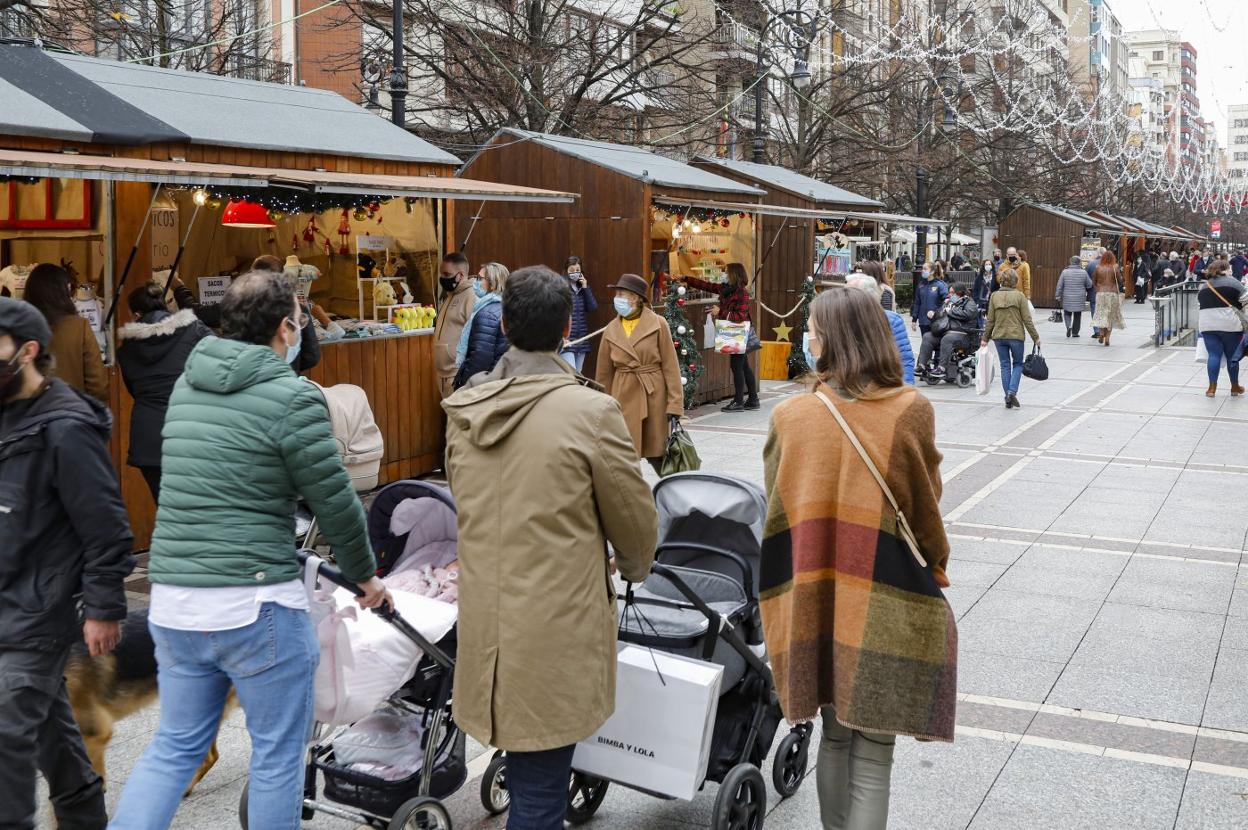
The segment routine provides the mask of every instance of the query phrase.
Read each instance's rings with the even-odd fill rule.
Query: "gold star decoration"
[[[783,324],[773,327],[777,341],[789,341],[790,333],[793,327]]]

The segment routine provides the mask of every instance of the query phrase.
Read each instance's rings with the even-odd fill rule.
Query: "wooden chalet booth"
[[[458,198],[572,202],[574,195],[452,177],[459,160],[333,93],[54,53],[23,45],[0,45],[0,268],[5,293],[21,296],[28,268],[40,262],[69,263],[76,274],[79,312],[93,322],[110,377],[108,404],[115,416],[112,449],[138,545],[146,547],[154,517],[153,504],[139,471],[126,466],[132,401],[116,366],[116,328],[132,319],[124,300],[128,292],[152,277],[168,282],[172,271],[193,293],[198,311],[206,320],[230,281],[262,253],[281,257],[309,299],[338,317],[346,337],[321,342],[321,362],[307,374],[322,385],[350,383],[365,389],[385,440],[382,483],[434,470],[443,444],[443,422],[433,375],[431,328],[426,310],[417,329],[399,310],[408,293],[410,306],[434,304],[437,269]],[[398,295],[393,303],[375,293],[383,283]]]
[[[1100,246],[1111,247],[1122,230],[1107,222],[1088,214],[1056,206],[1038,203],[1023,203],[1002,221],[999,231],[1000,247],[1003,251],[1010,246],[1027,251],[1031,274],[1031,302],[1038,308],[1058,308],[1055,298],[1057,282],[1062,270],[1068,266],[1072,256],[1080,256],[1086,263]]]
[[[608,323],[613,315],[609,286],[622,273],[637,273],[651,279],[651,303],[661,312],[664,276],[698,276],[716,282],[727,263],[741,262],[751,274],[755,270],[759,236],[755,212],[763,190],[645,150],[628,146],[507,128],[499,131],[463,168],[460,175],[478,180],[582,193],[575,204],[551,205],[494,202],[481,204],[474,213],[463,209],[455,215],[454,236],[474,266],[496,260],[511,268],[541,263],[560,271],[569,255],[581,257],[584,273],[598,301],[598,311],[589,319],[591,332]],[[698,381],[696,403],[719,400],[733,392],[728,357],[703,349],[704,373]],[[700,342],[707,310],[716,300],[691,289],[684,309]],[[592,377],[596,366],[597,342],[584,369]]]

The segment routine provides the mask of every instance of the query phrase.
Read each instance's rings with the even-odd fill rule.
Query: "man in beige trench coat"
[[[503,294],[503,325],[512,346],[490,373],[476,377],[442,404],[448,415],[446,472],[457,502],[460,564],[458,655],[453,689],[457,724],[480,742],[508,751],[508,787],[511,799],[507,830],[562,830],[574,743],[593,734],[614,710],[617,614],[607,542],[611,544],[621,574],[636,583],[648,575],[657,538],[657,513],[636,461],[635,448],[619,404],[593,383],[579,376],[555,354],[570,326],[572,298],[568,281],[542,265],[513,271]]]
[[[453,252],[444,257],[440,266],[439,282],[442,289],[444,298],[435,321],[434,344],[434,364],[440,398],[444,399],[452,393],[454,380],[459,368],[456,364],[456,351],[463,329],[467,322],[476,299],[471,287],[471,281],[468,277],[469,263],[463,253]]]

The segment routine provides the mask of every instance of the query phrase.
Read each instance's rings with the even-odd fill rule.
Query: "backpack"
[[[331,430],[344,465],[355,489],[361,492],[375,488],[378,484],[381,461],[384,454],[384,442],[382,434],[376,423],[365,391],[358,386],[342,384],[326,387],[314,383],[321,392],[325,400],[331,423]]]

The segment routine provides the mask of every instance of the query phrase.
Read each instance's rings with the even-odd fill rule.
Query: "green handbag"
[[[685,429],[677,422],[668,441],[661,465],[660,476],[665,477],[676,473],[700,470],[701,461],[691,438]]]

